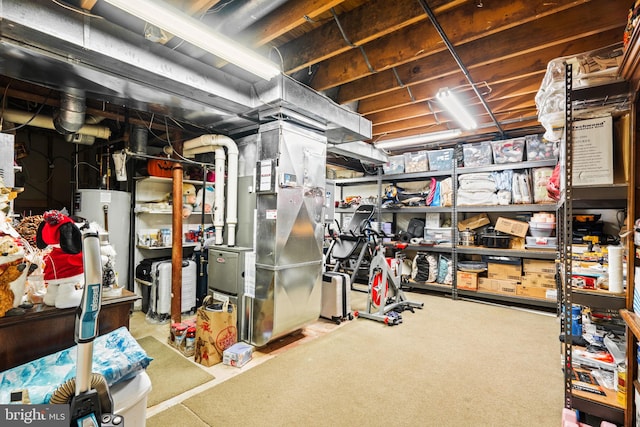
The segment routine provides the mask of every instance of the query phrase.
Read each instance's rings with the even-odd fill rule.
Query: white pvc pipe
[[[228,177],[227,188],[228,195],[226,205],[227,209],[226,218],[226,222],[228,226],[228,246],[235,246],[235,233],[238,220],[237,217],[237,189],[238,161],[239,151],[234,141],[229,137],[222,135],[203,135],[183,143],[183,155],[186,157],[193,157],[198,154],[214,151],[221,147],[226,148],[227,152],[228,171],[227,172]],[[220,174],[218,171],[218,154],[216,154],[216,184],[215,192],[217,201],[218,192],[224,193],[218,189],[218,177],[224,178],[224,168]],[[216,245],[217,241],[218,226],[216,227]]]
[[[221,245],[223,241],[224,213],[224,189],[225,167],[225,150],[221,147],[215,148],[215,175],[214,206],[213,210],[214,214],[215,240],[216,245]]]
[[[26,124],[28,121],[28,126],[43,128],[52,130],[56,130],[52,117],[40,115],[35,116],[31,113],[17,110],[4,110],[2,117],[7,121],[19,124]],[[111,135],[111,131],[108,127],[92,125],[83,125],[76,133],[95,137],[101,139],[109,139]]]

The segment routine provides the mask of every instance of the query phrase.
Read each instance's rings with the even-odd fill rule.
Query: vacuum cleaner
[[[93,342],[98,334],[98,319],[102,298],[102,267],[100,253],[100,245],[98,233],[91,231],[83,231],[83,262],[85,283],[81,302],[76,312],[75,325],[75,341],[77,345],[77,358],[76,377],[71,379],[56,389],[49,402],[53,404],[68,404],[70,408],[70,427],[97,427],[124,426],[124,420],[122,416],[112,414],[113,403],[107,383],[103,376],[92,372],[93,348]]]

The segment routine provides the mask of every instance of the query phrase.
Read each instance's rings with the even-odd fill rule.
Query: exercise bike
[[[388,325],[393,326],[402,323],[402,317],[400,313],[406,310],[414,312],[414,308],[422,309],[425,304],[408,300],[401,288],[401,261],[400,257],[390,258],[385,257],[385,248],[382,237],[387,237],[384,232],[366,228],[374,244],[374,254],[370,264],[367,296],[366,311],[362,312],[355,312],[356,316],[382,322]]]

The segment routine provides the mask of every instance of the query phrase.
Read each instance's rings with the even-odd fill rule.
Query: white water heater
[[[90,189],[80,189],[76,191],[75,210],[74,214],[96,223],[101,227],[108,231],[110,243],[116,251],[115,269],[117,276],[117,284],[128,290],[129,278],[129,248],[132,240],[130,226],[131,194],[127,192],[110,190]]]

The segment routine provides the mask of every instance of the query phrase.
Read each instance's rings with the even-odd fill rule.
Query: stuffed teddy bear
[[[27,262],[26,262],[24,249],[18,240],[9,235],[2,235],[0,238],[0,317],[4,316],[8,311],[19,306],[22,302],[26,281],[26,277],[29,271]]]
[[[196,198],[196,187],[192,184],[184,183],[183,186],[183,218],[187,218],[190,216],[197,201]]]
[[[5,264],[0,265],[0,317],[4,317],[8,311],[14,308],[14,302],[17,296],[16,295],[11,288],[11,283],[20,278],[27,269],[27,263],[20,260]]]
[[[44,303],[59,308],[77,307],[80,303],[82,296],[82,288],[84,284],[84,276],[82,252],[82,233],[71,218],[60,211],[52,210],[44,213],[43,220],[36,233],[36,244],[39,249],[47,249],[44,255],[44,278],[47,291],[44,297]]]

